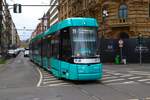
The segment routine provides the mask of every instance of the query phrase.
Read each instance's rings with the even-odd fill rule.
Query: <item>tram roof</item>
[[[89,26],[98,27],[98,25],[96,19],[92,18],[77,17],[73,17],[75,18],[68,18],[52,26],[46,31],[44,32],[44,36],[48,35],[52,35],[53,34],[57,31],[64,28],[74,26]]]
[[[36,42],[34,41],[38,40],[42,38],[44,34],[42,33],[37,35],[30,41],[32,42]]]

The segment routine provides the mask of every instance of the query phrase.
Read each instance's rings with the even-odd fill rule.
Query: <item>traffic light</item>
[[[17,4],[14,4],[13,7],[13,12],[16,13],[17,13]]]
[[[19,9],[19,13],[21,13],[22,12],[22,8],[21,4],[18,4]]]
[[[21,13],[22,12],[22,8],[21,4],[14,4],[13,7],[13,12],[16,13]]]

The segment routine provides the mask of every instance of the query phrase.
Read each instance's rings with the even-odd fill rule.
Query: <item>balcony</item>
[[[111,28],[112,27],[127,27],[131,25],[131,24],[135,22],[133,19],[122,19],[116,18],[118,19],[109,19],[109,22],[108,22]]]

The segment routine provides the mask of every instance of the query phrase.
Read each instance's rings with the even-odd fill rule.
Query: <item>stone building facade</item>
[[[99,0],[59,0],[59,19],[62,20],[69,17],[93,17],[97,18],[100,17],[100,9],[101,9],[100,7]]]
[[[59,16],[58,11],[58,5],[57,7],[58,3],[59,0],[51,0],[50,5],[51,5],[47,13],[48,17],[49,15],[48,22],[48,27],[52,26],[53,25],[59,21],[59,17],[58,14]]]
[[[3,54],[5,55],[7,52],[7,50],[13,47],[15,48],[19,46],[20,42],[20,41],[16,28],[11,16],[8,5],[6,1],[7,0],[1,0],[0,3],[0,55],[4,55]]]
[[[99,35],[100,37],[103,36],[106,38],[134,38],[138,36],[139,36],[140,32],[144,37],[150,37],[150,0],[59,0],[59,19],[62,20],[69,17],[93,17],[97,19],[99,24],[100,24],[99,31]],[[108,16],[104,16],[103,13],[104,10],[108,12]]]

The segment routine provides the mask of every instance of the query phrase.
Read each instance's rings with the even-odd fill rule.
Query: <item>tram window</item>
[[[47,45],[46,40],[43,40],[42,47],[42,56],[46,56],[47,50]]]
[[[50,57],[51,55],[51,50],[52,52],[51,47],[51,42],[50,38],[47,38],[47,56]]]
[[[61,30],[60,36],[61,34],[60,38],[61,36],[61,45],[60,43],[61,47],[60,45],[61,49],[60,52],[62,59],[64,56],[68,56],[67,57],[71,55],[71,48],[70,37],[69,28],[64,28],[66,29]]]
[[[42,51],[41,53],[41,47],[42,43],[41,45],[41,40],[39,40],[37,46],[37,52],[35,52],[39,55],[41,55]]]
[[[48,57],[51,57],[53,54],[53,52],[52,49],[53,51],[52,46],[51,40],[52,42],[51,38],[52,37],[48,38]]]
[[[52,37],[51,42],[52,52],[52,56],[56,56],[55,57],[59,55],[59,40],[58,35],[56,35]]]

